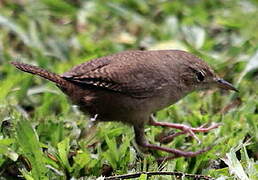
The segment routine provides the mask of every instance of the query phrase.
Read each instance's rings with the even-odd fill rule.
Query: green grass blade
[[[45,166],[44,160],[45,158],[41,149],[39,141],[36,134],[27,120],[22,120],[18,122],[17,127],[17,142],[19,143],[20,147],[26,158],[30,161],[32,168],[31,172],[34,179],[47,179],[46,177],[47,169]]]
[[[70,172],[71,172],[71,167],[68,160],[68,156],[70,148],[69,143],[70,139],[69,141],[69,138],[65,138],[64,140],[59,143],[58,143],[57,147],[58,145],[58,149],[59,157],[64,167]]]

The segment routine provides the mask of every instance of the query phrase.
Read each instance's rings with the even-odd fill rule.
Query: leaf
[[[244,170],[240,162],[237,158],[235,153],[231,151],[231,152],[226,154],[226,157],[228,157],[222,160],[229,166],[229,170],[231,174],[233,174],[237,177],[242,180],[249,180],[249,179],[245,172],[244,171]]]
[[[110,139],[109,138],[108,136],[105,136],[105,140],[107,144],[108,148],[107,153],[106,151],[104,155],[105,157],[109,162],[114,169],[118,168],[117,167],[117,163],[119,160],[119,153],[118,151],[116,142],[114,138]]]
[[[27,171],[24,169],[20,170],[20,171],[25,179],[28,180],[34,180],[34,179],[31,174],[31,173]]]
[[[241,180],[251,180],[254,178],[251,178],[256,176],[257,179],[257,172],[256,174],[255,164],[248,156],[245,146],[249,145],[249,143],[248,142],[244,144],[243,145],[242,140],[239,145],[237,147],[231,148],[230,152],[226,154],[226,158],[222,159],[227,165],[228,165],[230,174],[232,174],[236,177]],[[236,151],[238,151],[241,147],[241,162],[237,159],[236,155]],[[247,168],[245,168],[246,166],[247,163]],[[248,178],[250,177],[251,179]]]
[[[47,179],[46,177],[47,169],[45,166],[45,158],[41,148],[38,140],[37,135],[32,128],[30,124],[27,120],[20,120],[17,125],[17,142],[19,143],[20,147],[26,158],[28,158],[28,159],[32,166],[31,174],[34,179]]]
[[[205,39],[205,33],[204,29],[198,26],[182,26],[182,30],[186,39],[186,40],[189,44],[193,46],[197,49],[201,48],[203,46]]]
[[[78,176],[79,173],[81,169],[87,165],[91,160],[92,162],[92,160],[89,153],[85,152],[78,152],[74,158],[73,157],[74,163],[72,168],[74,173],[73,174],[74,176]]]
[[[63,165],[69,172],[71,171],[71,167],[68,160],[68,156],[70,148],[69,144],[69,140],[70,141],[68,137],[66,138],[57,145],[58,149],[58,154],[61,161]]]
[[[14,143],[15,141],[15,139],[11,138],[6,138],[4,139],[0,139],[0,145],[4,145],[8,146]]]
[[[239,78],[237,84],[239,84],[245,75],[250,72],[258,68],[258,49],[252,57],[251,57],[246,66],[243,72],[241,73]]]
[[[148,177],[147,174],[141,174],[141,176],[137,179],[140,180],[147,180]]]
[[[16,24],[11,20],[8,18],[4,16],[0,15],[0,25],[2,25],[2,26],[7,28],[15,33],[24,43],[25,44],[28,46],[30,46],[30,39],[26,33],[20,26]]]
[[[19,156],[16,152],[12,150],[8,147],[0,144],[0,154],[2,154],[6,156],[12,160],[15,161],[17,160]]]
[[[252,135],[257,143],[258,143],[258,127],[255,122],[256,120],[257,122],[258,116],[257,114],[253,114],[249,113],[251,114],[247,114],[246,119],[247,117],[247,121],[250,129],[249,131],[251,135],[252,133]]]
[[[119,149],[120,153],[121,156],[125,156],[126,155],[126,151],[129,149],[130,145],[131,138],[123,136],[123,141],[122,142],[124,143],[121,144]]]
[[[253,179],[257,179],[258,177],[258,172],[256,168],[255,167],[255,163],[253,159],[249,158],[246,148],[246,147],[244,144],[243,147],[241,150],[241,161],[243,165],[244,163],[246,167],[245,170],[248,175],[248,176],[251,180]]]
[[[14,75],[10,75],[9,78],[7,78],[3,80],[1,80],[0,85],[1,92],[0,95],[0,100],[2,100],[6,99],[6,97],[11,91],[12,93],[12,88],[22,80],[23,76],[17,76],[15,73]]]
[[[65,1],[59,0],[51,1],[53,0],[43,0],[42,2],[46,4],[50,10],[54,12],[54,13],[58,13],[64,15],[72,15],[76,13],[76,8],[70,4]]]

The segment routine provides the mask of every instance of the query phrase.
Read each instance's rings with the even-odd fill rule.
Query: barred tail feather
[[[27,64],[20,62],[15,61],[10,63],[15,66],[18,69],[25,72],[37,75],[49,80],[53,82],[62,87],[65,87],[71,83],[61,77],[60,75],[53,73],[39,67]]]

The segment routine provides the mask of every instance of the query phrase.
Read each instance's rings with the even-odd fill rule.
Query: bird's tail
[[[59,75],[48,71],[39,67],[23,63],[15,61],[14,61],[10,63],[20,70],[26,72],[40,76],[51,81],[55,83],[59,86],[62,87],[66,87],[72,84],[68,81],[64,79]]]

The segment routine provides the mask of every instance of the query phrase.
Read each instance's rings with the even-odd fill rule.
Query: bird
[[[181,134],[186,134],[191,136],[200,142],[195,133],[200,132],[207,132],[218,127],[221,124],[213,124],[209,126],[192,127],[182,124],[156,121],[153,115],[156,112],[175,103],[192,92],[196,91],[212,89],[217,87],[228,90],[238,91],[232,84],[219,77],[207,63],[198,57],[188,52],[180,50],[127,50],[87,61],[74,67],[70,70],[60,75],[35,66],[16,61],[10,63],[20,70],[39,76],[55,83],[61,90],[71,100],[73,104],[76,104],[83,113],[87,114],[97,122],[114,121],[121,122],[133,127],[135,135],[135,141],[138,146],[144,149],[167,152],[169,155],[162,159],[165,160],[181,157],[194,157],[211,149],[211,147],[204,148],[196,151],[186,151],[166,147],[159,145],[149,143],[145,135],[144,129],[146,125],[166,127],[179,129],[181,131],[162,139],[168,143],[175,137]]]

